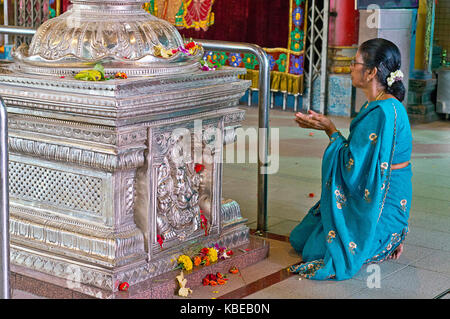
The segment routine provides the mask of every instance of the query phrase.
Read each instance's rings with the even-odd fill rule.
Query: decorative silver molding
[[[35,141],[21,138],[16,138],[11,136],[8,138],[9,146],[9,151],[17,153],[41,157],[50,160],[74,163],[80,165],[103,169],[111,171],[126,169],[136,168],[142,165],[144,161],[144,150],[142,147],[135,149],[128,150],[117,155],[112,155],[64,145],[60,145]]]
[[[106,126],[90,125],[75,122],[58,120],[17,114],[13,114],[8,119],[8,125],[9,131],[13,133],[18,132],[28,132],[73,139],[89,142],[93,142],[118,146],[126,146],[138,144],[144,145],[147,138],[147,129],[139,127],[130,130],[118,131]]]
[[[18,114],[35,115],[50,117],[56,116],[60,120],[82,120],[86,123],[109,125],[120,125],[138,123],[145,121],[160,120],[163,116],[170,117],[173,111],[190,114],[202,111],[206,109],[229,108],[237,105],[239,99],[250,85],[250,81],[231,81],[218,84],[212,81],[205,86],[194,90],[185,91],[186,82],[177,83],[177,88],[170,92],[159,92],[147,91],[145,95],[139,94],[133,95],[130,85],[119,90],[126,89],[127,93],[121,93],[122,98],[118,99],[114,97],[114,93],[110,91],[102,91],[102,88],[111,87],[108,83],[91,84],[92,88],[87,87],[76,92],[71,86],[55,91],[50,87],[43,89],[36,87],[32,87],[22,90],[15,86],[18,82],[14,79],[10,82],[2,82],[7,79],[0,74],[0,92],[8,108],[9,112]],[[110,92],[103,97],[90,97],[94,88],[99,89],[98,94]],[[128,79],[138,85],[143,80]],[[195,75],[185,79],[191,82],[195,80]],[[83,81],[70,81],[74,86]],[[221,71],[224,76],[228,72]],[[43,84],[50,79],[44,79]]]

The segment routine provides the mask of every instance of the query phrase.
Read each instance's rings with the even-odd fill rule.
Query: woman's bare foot
[[[400,244],[391,255],[389,259],[392,259],[397,260],[399,258],[403,251],[403,244]]]

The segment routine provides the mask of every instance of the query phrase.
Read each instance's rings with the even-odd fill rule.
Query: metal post
[[[4,19],[3,24],[7,26],[8,24],[9,26],[9,15],[8,6],[9,2],[8,0],[4,0],[3,3],[3,11]],[[9,41],[8,36],[9,35],[5,35],[4,40],[4,45],[7,45]]]
[[[9,245],[10,247],[9,234],[9,201],[8,178],[8,143],[7,138],[8,134],[7,125],[7,111],[3,99],[0,98],[0,210],[0,277],[1,290],[0,293],[0,299],[10,299],[10,283],[9,279],[10,273],[10,252]]]
[[[329,18],[329,0],[325,0],[322,15],[323,23],[322,40],[321,64],[320,77],[321,81],[320,86],[320,113],[325,114],[326,107],[327,101],[327,75],[328,67],[327,69],[328,59],[328,40]]]
[[[308,48],[309,54],[309,65],[307,85],[308,86],[307,105],[307,110],[311,109],[313,93],[312,83],[313,85],[314,76],[313,72],[314,68],[313,68],[315,61],[314,56],[315,36],[314,32],[315,30],[314,26],[315,20],[315,15],[316,9],[315,4],[315,0],[312,0],[311,7],[307,10],[311,10],[312,16],[310,21],[308,21],[310,24],[309,29],[310,27],[310,47]],[[309,16],[309,12],[305,13],[307,17]]]
[[[267,196],[268,178],[267,174],[268,154],[269,124],[270,90],[270,66],[267,54],[262,48],[257,45],[244,43],[208,40],[194,40],[203,46],[205,50],[218,51],[224,51],[240,53],[251,53],[257,57],[259,64],[259,90],[258,94],[259,122],[258,155],[258,181],[257,230],[257,234],[261,234],[267,230]]]

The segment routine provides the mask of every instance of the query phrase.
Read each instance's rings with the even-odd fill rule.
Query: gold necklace
[[[385,93],[386,92],[382,91],[376,96],[375,101],[378,101]]]

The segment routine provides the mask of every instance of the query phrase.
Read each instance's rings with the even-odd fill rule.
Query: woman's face
[[[367,70],[365,67],[364,62],[360,53],[358,49],[355,57],[350,66],[351,73],[352,85],[357,88],[363,88],[368,85],[367,80]]]

